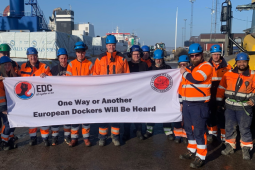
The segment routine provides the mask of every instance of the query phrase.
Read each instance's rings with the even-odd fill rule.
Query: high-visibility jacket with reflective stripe
[[[211,96],[211,100],[216,100],[216,97],[217,89],[222,78],[225,73],[232,69],[230,64],[227,63],[223,57],[221,61],[217,66],[212,60],[212,57],[209,61],[213,67],[212,79]]]
[[[124,56],[120,53],[115,51],[116,52],[111,53],[107,52],[102,54],[96,59],[93,70],[93,75],[100,75],[117,74],[126,73],[130,73],[129,66],[127,61]]]
[[[229,72],[225,73],[219,85],[216,97],[217,102],[218,101],[223,101],[225,96],[227,98],[226,101],[226,105],[238,106],[242,107],[242,104],[241,104],[237,102],[231,102],[227,99],[233,99],[240,102],[244,102],[249,100],[249,98],[253,98],[254,97],[255,89],[255,80],[254,71],[248,69],[241,74],[238,73],[238,69],[236,66],[232,71],[230,70]],[[244,107],[249,105],[247,103],[243,103]]]
[[[85,60],[81,62],[76,59],[72,61],[68,64],[68,65],[66,73],[66,76],[83,76],[92,75],[93,67],[93,63],[90,61],[86,59]]]
[[[1,111],[6,111],[7,109],[7,105],[6,101],[5,92],[4,85],[2,81],[0,81],[0,111],[3,112]]]
[[[24,77],[36,76],[40,76],[43,72],[44,73],[48,76],[52,76],[51,71],[50,73],[50,68],[45,64],[38,61],[37,62],[35,66],[32,66],[29,61],[28,62],[21,65],[21,69],[19,71],[19,76]]]
[[[186,71],[183,74],[182,81],[179,88],[179,93],[182,98],[183,101],[198,102],[208,102],[210,99],[211,94],[210,91],[212,80],[212,67],[210,63],[205,61],[196,66],[195,67],[191,65],[190,65],[186,67]]]

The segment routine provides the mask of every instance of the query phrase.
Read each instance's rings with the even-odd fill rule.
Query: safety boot
[[[84,139],[85,146],[90,147],[91,145],[91,141],[90,143],[89,139]]]
[[[167,134],[168,140],[173,141],[174,139],[174,135],[172,134],[168,135]]]
[[[196,156],[194,161],[190,164],[190,167],[195,169],[199,168],[203,166],[205,161],[201,159],[197,156]]]
[[[77,145],[78,141],[77,139],[72,139],[70,143],[69,142],[69,147],[73,147]]]
[[[10,138],[8,142],[11,149],[13,149],[17,148],[17,144],[15,144],[16,139],[15,138],[15,137],[11,138]]]
[[[244,160],[250,160],[250,156],[249,152],[251,148],[249,147],[244,146],[242,149],[243,157]]]
[[[49,138],[43,138],[43,141],[45,146],[49,146],[50,145],[48,139]]]
[[[32,137],[31,139],[30,137],[29,145],[32,146],[37,144],[37,137]]]
[[[181,138],[180,137],[176,137],[174,141],[176,142],[174,143],[178,143],[177,144],[181,142]]]
[[[112,139],[112,143],[113,142],[115,146],[120,146],[120,143],[118,139]]]
[[[188,139],[184,137],[183,136],[182,140],[184,144],[188,144]]]
[[[144,135],[145,138],[148,138],[152,136],[152,133],[151,133],[147,131],[146,132]]]
[[[52,140],[52,146],[56,146],[58,143],[58,137],[53,137]]]
[[[195,157],[195,153],[192,153],[189,149],[187,152],[179,156],[179,159],[187,160],[192,159],[196,158]]]
[[[212,143],[213,141],[213,135],[209,134],[207,136],[207,141],[208,143]]]
[[[106,141],[104,140],[106,139],[100,139],[99,142],[99,146],[105,146]]]
[[[234,149],[233,148],[229,143],[225,143],[226,148],[223,150],[221,152],[222,155],[226,155],[233,154],[234,153]]]
[[[3,150],[5,150],[6,151],[11,149],[11,148],[8,142],[2,141],[1,145]]]
[[[65,141],[68,146],[71,141],[71,137],[69,136],[65,136],[64,138],[64,142]]]
[[[137,131],[136,134],[137,138],[141,139],[139,140],[144,140],[144,136],[143,136],[141,131]]]

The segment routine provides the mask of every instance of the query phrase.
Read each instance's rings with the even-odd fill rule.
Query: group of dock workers
[[[213,45],[210,50],[211,56],[209,61],[204,60],[202,47],[198,44],[193,44],[189,46],[188,55],[183,55],[179,57],[178,63],[182,79],[179,88],[180,106],[183,117],[183,122],[167,123],[163,123],[163,129],[169,140],[173,140],[177,143],[183,143],[187,144],[187,152],[180,155],[180,159],[192,161],[190,165],[191,168],[198,168],[204,165],[207,153],[207,142],[211,142],[220,138],[225,145],[225,149],[220,152],[224,155],[233,154],[236,148],[237,126],[239,126],[240,136],[240,142],[244,159],[250,160],[250,152],[253,148],[252,136],[250,128],[253,114],[252,111],[255,101],[255,80],[254,71],[249,69],[249,56],[245,53],[240,53],[235,57],[236,62],[233,68],[226,62],[222,55],[222,48],[218,45]],[[27,55],[28,61],[20,66],[14,61],[10,59],[10,47],[6,44],[0,44],[0,68],[1,80],[5,77],[20,77],[39,76],[43,78],[47,76],[87,76],[117,74],[139,72],[172,68],[164,62],[164,51],[158,49],[154,51],[153,55],[154,61],[150,57],[150,48],[146,46],[141,47],[137,45],[133,45],[130,49],[129,57],[131,57],[131,61],[127,61],[124,55],[116,50],[116,45],[117,41],[114,35],[108,35],[106,39],[106,44],[107,52],[103,53],[96,59],[94,64],[85,57],[88,46],[82,42],[75,43],[76,59],[68,63],[68,55],[66,49],[60,48],[57,52],[59,63],[51,69],[45,64],[38,60],[38,52],[35,48],[31,47],[27,49]],[[10,128],[7,116],[7,106],[3,82],[0,81],[0,110],[3,123],[1,137],[2,141],[1,146],[3,150],[8,150],[18,147],[14,142],[18,139],[14,134],[14,128]],[[91,146],[90,138],[90,124],[75,125],[64,125],[64,140],[71,148],[78,144],[79,130],[82,126],[82,135],[86,146]],[[54,145],[58,145],[59,126],[40,127],[41,136],[45,146]],[[144,135],[142,132],[142,123],[135,123],[135,132],[137,137],[141,140],[152,136],[155,123],[146,123],[146,131]],[[120,145],[120,123],[110,123],[112,143],[116,146]],[[109,124],[103,123],[99,125],[99,146],[104,146],[106,142],[108,132]],[[30,127],[29,132],[30,138],[29,145],[37,145],[37,127]],[[124,123],[124,133],[121,139],[126,140],[130,139],[131,123]],[[51,129],[52,139],[50,144],[49,139],[50,128]]]

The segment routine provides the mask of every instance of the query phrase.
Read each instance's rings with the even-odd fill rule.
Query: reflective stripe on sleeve
[[[219,81],[223,78],[221,77],[212,77],[212,80],[215,81]]]
[[[72,73],[68,71],[66,71],[66,74],[70,75],[71,77],[72,75]]]
[[[195,87],[204,88],[211,88],[211,84],[194,84],[190,85],[183,85],[183,88],[195,88],[192,86],[192,85],[197,86]]]
[[[221,98],[217,97],[216,100],[217,101],[223,101],[223,98]]]
[[[207,78],[207,75],[201,70],[197,70],[197,72],[201,74],[204,78],[204,82]]]
[[[186,80],[186,77],[188,73],[186,70],[183,75],[183,76]]]
[[[227,89],[222,86],[220,84],[218,87],[219,89],[223,89],[225,90]]]

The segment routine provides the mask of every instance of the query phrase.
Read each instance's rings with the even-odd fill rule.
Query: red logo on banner
[[[167,74],[163,73],[164,74],[161,74],[153,76],[150,84],[151,84],[152,89],[158,92],[163,93],[169,91],[173,85],[173,81],[171,76]]]
[[[35,93],[35,89],[33,85],[31,83],[27,82],[18,82],[15,87],[14,90],[15,93],[17,97],[23,100],[27,100],[33,97]]]

